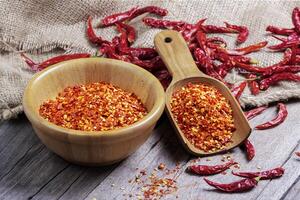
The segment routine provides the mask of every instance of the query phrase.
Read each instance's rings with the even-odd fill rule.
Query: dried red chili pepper
[[[205,56],[205,52],[199,48],[196,48],[194,52],[194,55],[196,59],[205,70],[205,73],[208,75],[221,81],[223,81],[221,76],[218,74],[214,68],[213,63],[210,57],[206,55]]]
[[[35,71],[39,71],[44,69],[51,65],[57,64],[57,63],[69,60],[80,58],[86,58],[91,57],[91,54],[87,53],[83,53],[69,54],[56,56],[46,60],[40,63],[36,63],[31,59],[28,57],[23,53],[21,53],[21,56],[31,69]]]
[[[264,68],[250,65],[248,64],[237,62],[235,62],[235,66],[244,70],[249,71],[247,72],[257,73],[259,74],[264,72]]]
[[[160,82],[165,90],[167,89],[170,84],[172,80],[172,77],[173,76],[169,75],[167,77],[163,79],[159,79]]]
[[[248,178],[253,178],[260,177],[261,180],[267,180],[276,178],[281,177],[284,173],[284,168],[280,167],[279,167],[269,170],[258,172],[236,172],[232,171],[232,174],[238,176]]]
[[[93,28],[92,23],[92,18],[93,17],[89,16],[87,22],[87,36],[90,42],[97,45],[101,45],[104,41],[103,40],[100,36],[97,36]]]
[[[232,62],[226,62],[222,63],[222,64],[218,66],[218,71],[217,71],[219,75],[223,78],[224,78],[233,67],[234,66],[230,63]]]
[[[206,46],[213,50],[214,49],[218,48],[222,48],[224,47],[220,45],[223,45],[219,43],[219,44],[212,42],[208,42],[207,41]],[[212,58],[214,58],[213,56]]]
[[[218,66],[218,74],[220,74],[220,76],[224,78],[227,74],[234,66],[237,61],[235,58],[240,59],[237,57],[232,57],[227,54],[222,50],[219,48],[218,47],[217,52],[214,53],[214,58],[222,62],[222,64]]]
[[[138,9],[138,7],[135,7],[127,11],[119,13],[113,14],[102,19],[100,24],[98,25],[101,26],[109,26],[114,24],[118,22],[122,22],[126,20],[127,20],[134,15],[134,14]]]
[[[291,56],[289,62],[291,65],[295,65],[296,61],[296,57],[298,53],[299,55],[299,50],[298,46],[293,46],[291,49]]]
[[[292,54],[296,54],[295,53],[292,49],[288,48],[289,49],[286,49],[284,53],[283,60],[278,63],[268,67],[265,67],[263,70],[265,71],[261,74],[264,76],[269,76],[275,73],[288,72],[298,72],[297,67],[293,68],[295,67],[286,66],[286,65],[291,64],[295,64],[296,62],[296,57]],[[285,71],[286,70],[288,71]]]
[[[215,43],[223,45],[224,48],[227,47],[227,43],[223,38],[219,37],[210,37],[212,38],[207,38],[207,43]]]
[[[300,156],[300,152],[295,152],[295,153],[299,158]]]
[[[190,52],[194,52],[194,50],[198,47],[199,47],[198,43],[194,42],[192,42],[188,45]]]
[[[164,67],[163,63],[160,57],[158,56],[150,60],[141,60],[135,57],[130,60],[130,62],[139,66],[150,71],[151,71],[162,68],[163,67]]]
[[[168,12],[166,9],[155,6],[145,6],[147,7],[140,8],[135,11],[132,16],[130,16],[128,20],[132,20],[132,19],[145,13],[149,13],[154,14],[160,16],[165,16],[169,13]]]
[[[247,178],[237,181],[230,183],[224,184],[211,181],[205,178],[203,179],[207,182],[206,183],[216,188],[217,189],[222,191],[231,193],[232,192],[241,192],[253,189],[257,184],[259,180],[259,178]]]
[[[251,79],[255,79],[253,80],[250,80],[248,84],[249,88],[250,88],[251,94],[256,95],[258,95],[260,91],[258,82],[255,80],[256,78],[257,80],[257,76],[254,74],[250,74],[246,77],[250,79]]]
[[[283,65],[291,64],[295,64],[296,63],[291,63],[292,58],[294,53],[292,50],[293,49],[286,49],[284,53],[283,60],[278,63],[278,64]]]
[[[206,34],[200,30],[196,33],[196,38],[198,43],[200,47],[205,53],[208,56],[210,56],[210,49],[207,47],[206,42],[207,44]]]
[[[243,55],[258,51],[260,50],[268,44],[268,42],[266,41],[262,41],[264,42],[260,42],[256,44],[255,44],[242,48],[235,49],[235,51],[236,51],[242,54],[239,55]]]
[[[283,73],[274,74],[271,76],[260,81],[260,88],[261,90],[265,90],[269,88],[270,86],[275,84],[279,82],[280,81],[289,81],[300,82],[300,76],[292,73],[290,72],[281,72]]]
[[[135,7],[129,10],[124,12],[118,13],[108,16],[101,20],[101,22],[99,26],[109,26],[114,24],[118,22],[122,22],[127,20],[131,20],[136,17],[145,13],[152,13],[160,16],[164,16],[168,14],[168,11],[165,9],[155,6],[148,6],[141,8]]]
[[[120,55],[116,53],[116,49],[115,46],[110,43],[111,44],[103,44],[99,50],[101,52],[99,53],[106,54],[107,57],[128,62],[130,62],[132,58],[131,57],[130,55]]]
[[[238,31],[230,28],[224,27],[220,27],[212,25],[204,25],[200,28],[206,33],[238,33]]]
[[[291,40],[296,40],[300,37],[299,36],[297,32],[296,32],[292,33],[292,34],[288,36],[286,41]]]
[[[296,30],[299,34],[300,32],[300,9],[297,7],[296,6],[293,10],[292,15],[292,21],[295,28],[295,32]]]
[[[126,30],[127,34],[127,39],[129,43],[133,43],[135,41],[136,37],[136,33],[134,27],[131,26],[127,24],[120,22],[116,23],[122,28]]]
[[[163,70],[155,71],[153,73],[156,78],[157,76],[157,78],[161,83],[165,90],[167,88],[170,83],[172,79],[171,75],[169,73],[166,69],[161,69]]]
[[[118,31],[121,33],[120,38],[119,50],[122,52],[122,51],[127,49],[129,45],[128,44],[127,33],[125,29],[126,28],[124,28],[119,24],[121,23],[117,23],[115,24],[116,26]]]
[[[220,173],[228,169],[232,166],[238,163],[236,162],[232,161],[230,161],[224,164],[220,165],[209,166],[207,165],[193,165],[188,167],[188,170],[193,173],[195,174],[202,175],[211,175]]]
[[[170,74],[169,74],[168,70],[164,69],[161,70],[153,72],[155,73],[153,74],[160,80],[166,79]]]
[[[253,64],[257,62],[257,61],[249,57],[241,56],[232,56],[230,57],[233,62],[237,62],[247,64]]]
[[[113,46],[117,46],[116,47],[120,45],[120,37],[119,36],[115,36],[112,40],[112,42],[111,42]]]
[[[274,34],[281,35],[287,35],[287,36],[295,32],[295,30],[293,29],[284,28],[280,28],[275,26],[268,26],[266,29],[266,31],[268,31]]]
[[[142,60],[152,59],[153,58],[157,56],[158,55],[155,49],[153,48],[127,48],[122,50],[122,53],[133,56],[134,57],[136,57]]]
[[[276,117],[270,121],[267,122],[257,126],[255,128],[259,130],[268,129],[276,126],[282,123],[286,118],[288,114],[288,112],[286,106],[282,103],[278,103],[278,112]]]
[[[195,34],[196,34],[198,30],[199,31],[202,26],[202,24],[206,21],[206,17],[205,19],[201,19],[195,24],[190,24],[186,23],[186,24],[182,26],[181,30],[179,31],[182,35],[184,39],[188,42],[190,42],[193,38]]]
[[[173,30],[177,30],[177,31],[181,30],[183,26],[187,24],[186,22],[182,21],[174,21],[158,19],[150,18],[143,18],[143,22],[147,25],[156,28],[169,29]]]
[[[237,43],[242,43],[246,41],[248,37],[249,33],[249,31],[247,27],[245,26],[239,26],[230,24],[226,22],[224,22],[227,28],[230,28],[238,31],[239,33],[237,39]]]
[[[262,75],[265,76],[269,76],[273,74],[285,72],[290,72],[295,73],[300,72],[300,65],[277,65],[279,66],[274,65],[276,66],[272,66],[265,68],[264,67],[265,71]]]
[[[250,161],[254,158],[255,154],[255,149],[251,142],[247,139],[246,141],[245,139],[244,145],[246,150],[247,156],[248,161]]]
[[[290,39],[279,44],[271,46],[268,46],[268,48],[275,51],[279,51],[283,50],[287,48],[292,48],[290,47],[296,46],[300,44],[300,37],[297,36],[297,39],[296,37],[292,39]]]
[[[116,47],[119,46],[120,42],[120,37],[117,36],[113,38],[112,42],[103,43],[99,48],[99,55],[103,55],[107,53],[108,51],[112,52],[116,52],[117,51]]]
[[[234,97],[235,97],[238,101],[247,84],[246,80],[245,82],[244,80],[241,84],[233,88],[231,91]]]
[[[300,64],[300,55],[296,55],[294,60],[294,64]]]
[[[269,107],[266,106],[260,106],[262,107],[258,107],[248,111],[244,113],[247,119],[249,120],[255,117],[264,111]]]
[[[202,49],[198,48],[196,48],[194,52],[194,56],[201,66],[202,66],[206,65],[205,54],[205,53]]]

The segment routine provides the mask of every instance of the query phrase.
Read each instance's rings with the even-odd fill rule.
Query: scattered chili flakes
[[[160,170],[164,170],[165,168],[165,164],[164,163],[160,163],[158,166],[159,171]]]
[[[146,175],[146,173],[147,175],[146,170],[141,170],[140,173],[142,175]]]
[[[168,178],[158,178],[155,176],[154,176],[150,178],[150,184],[146,185],[142,188],[143,190],[143,194],[145,199],[153,199],[154,197],[157,198],[161,198],[166,195],[174,192],[178,189],[176,185],[177,184],[175,180]]]
[[[177,191],[178,189],[176,179],[170,175],[173,175],[178,172],[181,168],[180,164],[178,164],[172,169],[168,169],[164,163],[161,163],[157,166],[163,165],[165,170],[161,170],[157,171],[158,167],[154,168],[152,172],[146,173],[140,173],[140,172],[135,176],[139,178],[138,179],[136,178],[134,182],[131,184],[136,184],[138,185],[137,189],[140,191],[135,195],[137,199],[160,199],[164,197],[169,194],[171,194]],[[132,194],[128,194],[132,197],[134,195]],[[147,171],[145,170],[141,170],[145,172]],[[147,177],[146,174],[150,174]]]
[[[135,94],[125,91],[120,88],[109,83],[101,82],[73,86],[65,88],[61,93],[59,93],[55,100],[48,100],[41,105],[39,111],[40,115],[47,120],[59,126],[71,129],[87,131],[105,131],[124,127],[132,124],[140,120],[147,114],[147,110],[140,100]]]
[[[233,131],[235,130],[232,109],[228,101],[215,87],[200,83],[189,83],[173,93],[171,103],[171,110],[177,123],[187,139],[197,148],[207,152],[213,152],[220,149],[224,149],[231,141]]]

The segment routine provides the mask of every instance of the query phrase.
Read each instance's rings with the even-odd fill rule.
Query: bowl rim
[[[107,138],[118,137],[130,134],[136,129],[139,129],[143,127],[152,126],[159,119],[162,114],[164,110],[165,104],[165,94],[164,90],[162,86],[156,77],[146,70],[136,65],[127,62],[114,59],[104,58],[79,58],[66,61],[55,64],[33,75],[25,88],[23,98],[23,105],[24,111],[27,117],[34,127],[38,124],[44,128],[51,130],[70,136],[80,137]],[[28,96],[32,96],[32,89],[31,89],[34,84],[38,84],[38,80],[43,77],[48,75],[50,73],[54,72],[57,68],[66,67],[73,63],[83,62],[82,61],[86,62],[87,60],[91,62],[107,62],[111,61],[119,63],[118,67],[132,67],[136,69],[135,71],[139,71],[147,74],[144,79],[152,79],[155,85],[155,89],[158,90],[158,97],[155,102],[151,110],[140,120],[128,126],[110,130],[106,131],[85,131],[65,128],[57,125],[48,121],[39,115],[38,112],[34,111],[32,106],[30,105]]]

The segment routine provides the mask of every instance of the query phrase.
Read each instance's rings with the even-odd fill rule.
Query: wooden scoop
[[[159,33],[155,36],[154,43],[157,50],[163,61],[167,67],[173,78],[171,83],[166,91],[166,110],[170,120],[175,128],[178,135],[187,150],[193,154],[198,156],[209,155],[229,150],[243,143],[243,141],[247,139],[251,132],[251,129],[247,120],[244,115],[240,105],[232,95],[229,89],[221,82],[202,73],[198,68],[195,63],[183,37],[176,31],[167,30]],[[188,82],[195,83],[204,83],[213,86],[218,89],[223,95],[229,101],[233,111],[234,124],[236,129],[233,133],[232,140],[233,142],[228,145],[226,149],[218,150],[214,152],[206,152],[196,148],[188,141],[178,126],[172,114],[170,104],[173,92],[186,85]]]

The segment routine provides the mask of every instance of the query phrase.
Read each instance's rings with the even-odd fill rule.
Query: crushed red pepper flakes
[[[171,111],[179,127],[189,141],[197,148],[207,152],[213,152],[217,150],[223,149],[232,142],[232,136],[234,129],[235,131],[232,109],[228,101],[215,87],[200,83],[189,83],[173,93],[171,101]]]
[[[55,100],[48,100],[41,105],[39,111],[40,115],[48,121],[60,126],[71,129],[87,131],[105,131],[124,127],[132,124],[140,120],[147,114],[147,110],[140,100],[135,94],[125,91],[120,88],[109,83],[101,82],[73,86],[65,88],[61,93],[59,93]]]
[[[160,163],[158,166],[159,171],[160,170],[164,170],[166,166],[165,165],[164,163]]]
[[[181,169],[181,166],[178,162],[174,168],[168,169],[165,163],[160,163],[157,168],[156,166],[151,173],[146,171],[147,170],[142,170],[136,175],[134,181],[130,183],[135,186],[136,184],[137,193],[133,194],[135,193],[126,194],[130,197],[135,197],[138,199],[159,199],[163,198],[168,195],[171,194],[175,193],[178,189],[176,178],[174,178],[175,174]],[[164,166],[164,170],[157,170],[159,166]]]

